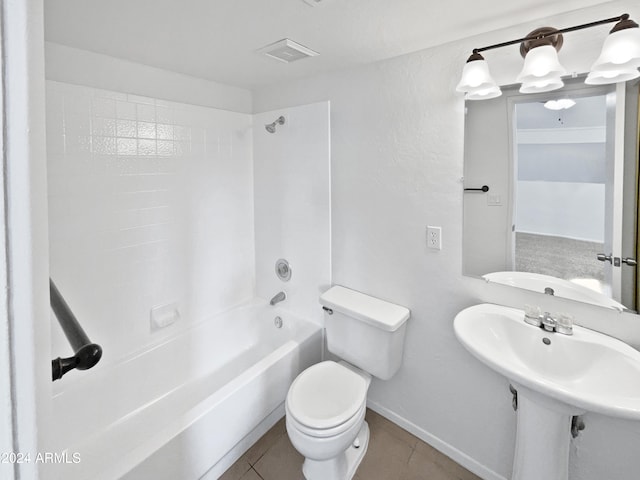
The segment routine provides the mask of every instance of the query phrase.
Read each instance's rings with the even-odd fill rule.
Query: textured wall
[[[516,424],[507,381],[473,359],[456,341],[451,324],[455,314],[470,304],[487,301],[522,307],[524,303],[538,303],[554,311],[561,309],[575,313],[580,322],[637,342],[640,335],[640,321],[634,315],[623,315],[493,285],[462,276],[462,190],[464,100],[454,92],[463,64],[472,48],[519,37],[541,25],[568,26],[629,12],[636,18],[640,12],[632,2],[616,2],[610,5],[568,14],[381,62],[301,81],[261,89],[254,93],[254,107],[258,112],[322,100],[331,100],[332,184],[332,281],[411,308],[403,367],[389,382],[373,381],[369,399],[376,408],[488,479],[510,478]],[[640,425],[588,414],[586,432],[572,445],[572,480],[624,480],[636,477],[640,464],[636,451],[640,436]],[[600,45],[608,29],[587,36],[576,33],[565,39],[567,69],[581,71],[588,68]],[[499,83],[512,83],[521,64],[516,48],[486,53]],[[426,250],[425,225],[442,225],[443,250]]]

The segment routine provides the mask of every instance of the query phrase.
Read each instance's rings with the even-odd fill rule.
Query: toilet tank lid
[[[408,308],[398,305],[337,285],[332,287],[320,296],[320,302],[323,306],[370,324],[386,331],[394,331],[401,327],[407,320],[411,314]]]

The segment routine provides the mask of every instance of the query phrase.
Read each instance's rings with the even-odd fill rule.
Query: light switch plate
[[[502,206],[502,204],[501,195],[497,194],[487,194],[487,205],[490,206]]]

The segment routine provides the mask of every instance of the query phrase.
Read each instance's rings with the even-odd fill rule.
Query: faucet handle
[[[541,312],[540,307],[527,304],[525,304],[525,310],[524,321],[528,324],[538,327],[542,326],[541,316]]]
[[[556,332],[567,335],[573,335],[573,316],[566,314],[559,314],[556,323]]]

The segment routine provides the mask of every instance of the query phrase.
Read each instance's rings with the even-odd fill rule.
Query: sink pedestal
[[[543,479],[568,480],[568,465],[571,434],[571,423],[573,415],[582,415],[584,411],[554,400],[550,397],[539,394],[527,388],[512,382],[518,393],[517,426],[514,462],[512,480],[539,480]]]

